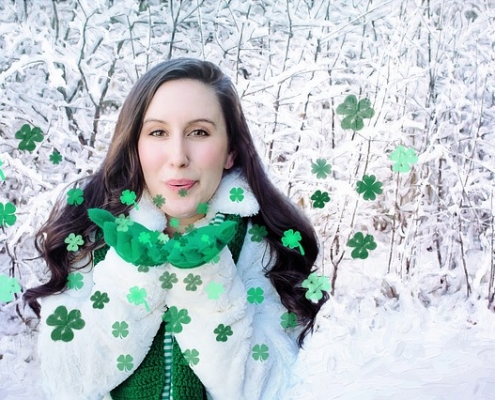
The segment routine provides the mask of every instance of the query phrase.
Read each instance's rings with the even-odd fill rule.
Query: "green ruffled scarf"
[[[129,378],[110,392],[113,400],[161,400],[165,383],[165,362],[163,345],[165,332],[165,323],[162,323],[144,360]],[[174,400],[206,400],[206,391],[202,383],[194,373],[185,359],[179,346],[174,338],[173,342],[172,373],[172,396]],[[238,215],[226,215],[225,220],[237,222],[237,228],[234,237],[227,245],[232,255],[233,260],[237,264],[247,230],[247,222]],[[95,251],[93,256],[95,267],[105,256],[110,246],[106,245]],[[102,231],[98,230],[96,238],[97,240],[103,236]]]

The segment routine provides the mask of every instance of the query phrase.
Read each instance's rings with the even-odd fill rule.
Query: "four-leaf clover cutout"
[[[164,289],[172,289],[173,285],[178,282],[177,274],[166,271],[160,276],[159,280],[162,282],[161,287]]]
[[[244,197],[244,190],[241,188],[232,188],[230,191],[230,200],[233,202],[239,202],[243,201]]]
[[[7,204],[0,203],[0,227],[2,226],[6,227],[9,225],[11,226],[16,222],[17,218],[15,214],[16,210],[16,207],[10,202],[5,203]]]
[[[53,164],[58,165],[63,159],[62,155],[56,150],[54,150],[49,157],[50,160]]]
[[[344,102],[339,105],[336,110],[336,113],[340,115],[345,115],[341,123],[341,127],[344,129],[351,129],[355,131],[361,130],[364,126],[363,118],[372,118],[375,114],[374,110],[371,106],[370,100],[366,98],[358,101],[355,95],[350,95],[345,98]]]
[[[92,307],[96,309],[103,309],[106,303],[108,303],[110,300],[107,293],[101,293],[100,291],[96,291],[90,298],[91,301],[93,301],[93,305]]]
[[[323,276],[319,276],[315,273],[311,273],[302,283],[301,286],[307,289],[305,296],[308,300],[316,301],[320,300],[323,296],[323,291],[328,291],[330,288],[330,283],[327,277]]]
[[[165,328],[167,332],[176,333],[176,334],[182,332],[183,328],[182,324],[188,324],[192,321],[186,309],[179,309],[175,306],[171,306],[163,315],[163,319],[166,323]]]
[[[316,190],[316,192],[311,196],[311,200],[313,200],[313,207],[316,208],[324,208],[325,204],[326,203],[330,201],[330,196],[329,198],[328,192],[321,192],[320,190]]]
[[[0,302],[9,302],[14,300],[14,294],[18,293],[22,290],[16,278],[13,277],[11,278],[4,274],[0,274]]]
[[[73,330],[80,330],[84,328],[85,324],[80,311],[76,309],[70,311],[64,306],[59,306],[53,311],[55,312],[47,317],[46,324],[49,326],[54,326],[55,328],[51,334],[51,340],[69,342],[74,339],[74,334]]]
[[[315,163],[312,164],[312,168],[311,172],[316,175],[317,179],[325,179],[327,176],[331,171],[331,165],[326,163],[328,162],[324,159],[317,159]]]
[[[112,335],[116,338],[126,338],[129,333],[129,329],[128,331],[129,326],[127,322],[123,321],[119,322],[120,321],[116,321],[112,326]]]
[[[413,148],[407,148],[401,145],[400,145],[395,148],[395,150],[389,155],[389,159],[395,162],[393,166],[393,171],[396,172],[403,172],[403,173],[411,171],[411,165],[417,163],[418,159],[416,152]]]
[[[31,128],[29,124],[24,124],[20,129],[20,130],[15,133],[15,138],[21,140],[18,146],[18,150],[26,150],[32,152],[36,147],[36,142],[42,142],[44,138],[40,128],[38,127]]]
[[[127,354],[128,355],[120,355],[117,359],[117,368],[121,371],[130,371],[132,370],[134,366],[133,362],[133,358],[131,355]]]
[[[263,361],[267,360],[269,356],[268,347],[266,344],[256,344],[252,349],[252,356],[254,360],[258,361]]]
[[[361,181],[357,181],[357,193],[363,194],[363,200],[375,200],[377,194],[382,194],[382,183],[376,180],[375,175],[364,175]]]
[[[247,292],[248,296],[247,297],[248,302],[252,304],[260,304],[263,302],[264,298],[264,292],[262,288],[260,287],[251,287]]]
[[[358,258],[361,259],[365,259],[369,256],[369,251],[376,249],[377,245],[374,241],[373,235],[366,234],[366,236],[361,232],[357,232],[352,239],[349,240],[347,244],[350,247],[355,247],[350,256],[354,259]]]
[[[225,326],[224,324],[219,324],[214,330],[214,334],[216,334],[216,340],[219,342],[227,342],[228,338],[228,337],[233,335],[233,332],[230,325]]]
[[[153,202],[156,207],[161,208],[166,202],[165,198],[160,194],[158,194],[153,198]]]
[[[191,366],[195,365],[199,363],[199,352],[195,349],[187,349],[183,352],[183,356],[184,358],[188,363]]]
[[[183,281],[186,285],[186,291],[196,291],[198,286],[202,284],[203,283],[200,276],[189,273],[186,278],[185,277]]]

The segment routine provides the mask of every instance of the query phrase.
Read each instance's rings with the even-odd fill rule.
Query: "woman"
[[[38,234],[37,243],[52,275],[47,283],[26,293],[26,300],[40,314],[38,299],[42,299],[39,347],[44,389],[49,399],[99,399],[110,391],[111,398],[162,399],[281,399],[290,383],[290,367],[298,354],[292,326],[294,313],[299,326],[297,343],[301,346],[325,297],[318,304],[307,300],[301,284],[311,272],[319,250],[314,230],[308,221],[269,181],[256,151],[236,92],[230,80],[212,63],[191,59],[177,59],[159,64],[148,72],[136,83],[122,107],[108,153],[100,169],[83,184],[84,200],[82,204],[58,204]],[[102,231],[87,217],[90,208],[104,209],[116,217],[113,225],[123,235],[135,228],[165,233],[162,246],[178,249],[197,232],[234,221],[236,229],[227,247],[220,247],[195,268],[183,269],[169,258],[161,265],[150,267],[132,261],[130,245],[108,247],[102,237]],[[290,229],[300,231],[300,247],[285,247],[281,239]],[[68,237],[82,236],[86,243],[80,248]],[[199,243],[210,243],[207,235],[197,235]],[[104,228],[106,243],[111,243],[112,232]],[[186,250],[184,258],[193,258],[193,251]],[[138,245],[144,248],[148,243],[140,237]]]

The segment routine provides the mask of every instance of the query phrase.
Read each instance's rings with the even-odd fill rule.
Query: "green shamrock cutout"
[[[80,330],[84,328],[85,324],[80,311],[76,309],[72,310],[69,313],[65,306],[58,306],[55,310],[53,314],[49,315],[46,321],[46,325],[56,327],[51,334],[51,340],[69,342],[74,339],[74,334],[73,330]]]
[[[83,286],[84,284],[83,280],[83,276],[81,273],[77,272],[73,272],[68,275],[67,282],[67,287],[70,289],[76,290],[80,290]]]
[[[15,277],[10,278],[4,274],[0,274],[0,302],[10,302],[14,300],[14,294],[21,292],[21,287]]]
[[[95,309],[103,309],[106,303],[109,303],[110,300],[107,293],[101,293],[100,291],[96,291],[90,298],[90,300],[94,302],[93,303],[92,307]]]
[[[190,324],[191,320],[187,310],[185,309],[178,310],[178,307],[172,306],[165,312],[162,318],[166,323],[165,328],[167,332],[176,333],[176,334],[182,332],[183,328],[182,325]]]
[[[55,165],[58,165],[63,159],[62,155],[56,150],[54,150],[49,157],[50,161]]]
[[[136,195],[134,191],[126,190],[124,190],[120,198],[121,203],[129,206],[134,205],[135,209],[139,211],[138,203],[137,205],[136,199]]]
[[[161,208],[166,202],[165,198],[160,194],[158,194],[153,198],[153,202],[154,204],[157,208]]]
[[[286,312],[282,314],[281,319],[281,325],[284,329],[288,329],[295,328],[297,325],[297,316],[295,313],[291,312]]]
[[[174,283],[177,283],[178,281],[177,275],[175,273],[171,273],[167,271],[166,271],[160,276],[159,280],[162,282],[161,287],[164,289],[172,289]]]
[[[373,117],[375,113],[374,109],[371,108],[371,104],[370,100],[366,98],[362,99],[358,102],[355,95],[350,95],[345,98],[344,102],[337,106],[336,113],[340,115],[346,115],[343,119],[340,126],[344,129],[351,129],[355,131],[361,130],[364,126],[363,118],[367,118],[368,119]]]
[[[233,335],[233,332],[230,325],[225,326],[224,324],[219,324],[214,330],[214,334],[216,334],[216,341],[221,342],[227,342],[228,338],[228,337]]]
[[[142,272],[144,273],[149,272],[149,268],[148,266],[144,266],[140,265],[139,267],[138,265],[138,272]]]
[[[129,303],[134,304],[138,306],[142,304],[145,306],[146,311],[150,312],[151,311],[149,306],[146,300],[147,294],[146,290],[144,288],[140,288],[137,286],[133,286],[135,287],[130,288],[129,294],[127,296]]]
[[[262,242],[263,238],[267,236],[268,234],[267,230],[265,226],[260,226],[256,224],[249,229],[248,233],[251,234],[251,241],[254,242]]]
[[[191,273],[187,275],[187,276],[183,281],[186,285],[186,291],[196,291],[198,286],[202,284],[203,283],[200,276]]]
[[[124,338],[128,336],[129,332],[128,327],[129,329],[129,325],[124,321],[118,322],[117,320],[112,326],[112,335],[116,338]]]
[[[120,214],[115,220],[115,222],[117,226],[117,228],[116,228],[118,232],[127,232],[130,226],[134,225],[134,221],[131,220],[129,216],[125,216],[124,214]]]
[[[180,220],[177,218],[172,217],[171,219],[170,217],[169,223],[170,227],[177,228],[181,227],[180,226]]]
[[[264,298],[264,292],[262,288],[260,287],[251,287],[247,292],[248,296],[247,297],[248,302],[251,304],[260,304],[263,302]]]
[[[68,243],[67,250],[70,251],[78,251],[79,247],[83,245],[84,244],[84,240],[83,240],[81,235],[76,235],[72,233],[68,235],[64,241],[67,245]]]
[[[315,163],[312,163],[312,168],[311,172],[316,175],[317,179],[325,179],[327,176],[331,171],[331,165],[326,163],[328,162],[324,159],[317,159]]]
[[[363,200],[376,200],[376,195],[382,193],[382,182],[376,181],[376,177],[373,175],[367,176],[369,175],[364,175],[361,181],[357,181],[357,193],[363,194]]]
[[[83,190],[79,188],[71,188],[67,193],[67,203],[70,205],[75,205],[77,206],[82,204],[84,200],[83,194]]]
[[[305,296],[308,300],[315,301],[320,300],[323,296],[323,291],[328,291],[330,288],[330,283],[327,277],[323,276],[319,276],[315,273],[311,273],[308,278],[303,281],[301,286],[307,289]]]
[[[313,207],[316,208],[324,208],[325,204],[326,203],[330,201],[330,196],[329,198],[328,192],[321,192],[320,190],[316,190],[314,194],[311,196],[311,200],[313,200]]]
[[[151,234],[148,232],[141,232],[138,237],[139,242],[147,246],[152,246],[151,239]]]
[[[304,249],[300,243],[302,239],[301,235],[299,231],[294,231],[291,229],[284,232],[284,236],[282,238],[282,242],[284,246],[293,249],[297,247],[300,251],[301,255],[305,255]]]
[[[418,159],[416,152],[413,148],[406,148],[402,145],[398,145],[395,149],[389,156],[389,159],[395,162],[393,166],[393,172],[401,172],[405,173],[411,171],[411,165],[417,163]]]
[[[208,203],[199,203],[197,207],[197,213],[200,214],[206,214],[208,213],[209,207]]]
[[[186,189],[182,188],[180,189],[179,189],[178,193],[180,197],[184,197],[187,196],[188,193]]]
[[[258,361],[263,361],[267,360],[269,356],[269,352],[268,351],[269,349],[267,345],[263,344],[259,345],[259,343],[252,348],[252,356],[254,360]]]
[[[244,197],[244,190],[241,188],[232,188],[230,191],[230,200],[233,202],[239,202],[243,201]]]
[[[195,365],[199,363],[199,352],[195,349],[187,349],[183,352],[183,356],[184,358],[188,363],[191,366]]]
[[[133,362],[133,358],[130,354],[125,355],[121,354],[117,359],[117,368],[121,371],[130,371],[132,370],[134,366]]]
[[[183,235],[178,234],[169,240],[163,240],[163,233],[158,231],[152,231],[135,221],[126,232],[117,230],[116,218],[106,210],[98,209],[89,209],[88,214],[90,219],[103,230],[105,240],[108,245],[114,247],[118,255],[126,261],[138,266],[156,266],[168,262],[179,268],[196,268],[215,259],[234,236],[237,224],[233,221],[224,221],[217,225],[209,225],[198,228],[193,231]],[[146,243],[142,242],[142,232],[148,233],[150,241]],[[210,239],[209,243],[202,241],[203,235],[207,235]]]
[[[15,214],[16,210],[16,207],[10,202],[5,203],[7,204],[0,203],[0,226],[6,227],[9,225],[11,226],[16,222],[17,218]]]
[[[0,179],[4,181],[5,181],[6,178],[5,177],[4,173],[2,169],[0,169]],[[0,167],[2,166],[2,162],[0,159]]]
[[[366,234],[366,238],[362,232],[357,232],[352,239],[348,240],[347,246],[356,248],[352,251],[351,256],[354,259],[358,258],[361,259],[366,259],[369,255],[368,251],[376,249],[377,245],[374,241],[373,235]]]
[[[209,299],[216,300],[218,300],[221,295],[225,292],[225,290],[224,286],[220,283],[214,282],[210,282],[205,289],[207,293]]]
[[[20,129],[20,130],[15,133],[15,138],[21,140],[18,146],[18,150],[26,150],[32,152],[36,147],[36,142],[42,142],[44,138],[43,134],[41,133],[41,129],[37,127],[31,128],[28,124],[24,124]]]

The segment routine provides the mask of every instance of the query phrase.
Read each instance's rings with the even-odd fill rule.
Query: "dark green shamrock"
[[[396,172],[403,172],[403,173],[411,171],[411,165],[417,163],[418,159],[416,152],[413,148],[406,148],[400,144],[389,156],[389,159],[395,162],[393,166],[393,171]]]
[[[366,259],[369,255],[368,251],[376,249],[377,245],[374,241],[374,236],[367,234],[365,238],[362,232],[357,232],[352,239],[348,240],[347,246],[356,248],[352,251],[351,256],[354,259],[358,258],[362,259]]]
[[[139,242],[147,246],[152,246],[151,235],[149,232],[144,232],[144,231],[140,233],[138,237]]]
[[[362,99],[358,102],[356,96],[352,95],[348,95],[345,99],[343,103],[338,106],[336,110],[337,114],[342,115],[346,115],[340,124],[343,129],[351,129],[355,131],[361,130],[364,126],[363,118],[372,118],[375,113],[373,108],[371,108],[371,104],[370,100],[366,98]]]
[[[17,218],[15,214],[16,210],[16,208],[12,203],[8,202],[6,204],[0,203],[0,227],[2,226],[7,227],[8,225],[12,226],[16,221]]]
[[[58,165],[63,159],[62,155],[56,150],[54,150],[50,156],[49,158],[52,163],[56,165]]]
[[[4,274],[0,274],[0,302],[10,302],[14,300],[14,294],[18,293],[22,290],[16,278],[13,277],[11,278]]]
[[[67,203],[70,205],[80,205],[83,203],[84,199],[83,194],[83,190],[79,188],[71,188],[67,193],[68,198],[67,199]]]
[[[208,212],[209,207],[208,203],[199,203],[197,207],[197,213],[200,214],[207,214]]]
[[[189,315],[188,316],[188,311],[185,309],[178,310],[178,307],[172,306],[163,314],[163,319],[166,323],[165,328],[167,332],[176,333],[176,334],[182,332],[183,328],[182,325],[188,324],[192,321]]]
[[[100,291],[96,291],[90,298],[91,301],[93,301],[93,305],[92,307],[96,309],[103,309],[106,303],[109,303],[110,300],[107,293],[101,293]]]
[[[116,338],[126,338],[129,333],[129,329],[128,331],[129,325],[124,321],[120,321],[122,322],[116,321],[112,326],[113,330],[112,331],[112,335]]]
[[[79,247],[83,245],[84,244],[84,240],[83,240],[81,235],[75,235],[74,233],[70,233],[66,238],[64,242],[68,244],[67,249],[69,251],[78,251]]]
[[[320,300],[323,296],[323,291],[328,291],[330,288],[330,283],[327,277],[323,276],[319,276],[315,273],[311,273],[308,278],[303,281],[301,286],[307,289],[305,296],[308,300],[315,301]]]
[[[225,290],[224,286],[220,283],[214,282],[210,282],[205,289],[208,294],[208,298],[213,300],[217,300],[225,291]]]
[[[77,272],[73,272],[68,275],[67,282],[67,287],[70,289],[78,290],[82,288],[84,284],[83,280],[83,276],[81,273]]]
[[[165,198],[160,194],[158,194],[153,198],[153,202],[156,207],[161,208],[166,202]]]
[[[49,315],[46,321],[47,326],[56,326],[51,335],[52,340],[56,341],[61,340],[65,342],[69,342],[74,339],[74,334],[73,330],[80,330],[84,328],[85,324],[80,311],[76,309],[72,310],[69,313],[65,306],[58,306],[55,310],[53,314]]]
[[[199,352],[195,349],[187,349],[183,352],[183,356],[184,358],[188,363],[191,366],[195,365],[199,363]]]
[[[294,231],[291,229],[284,232],[284,236],[282,238],[282,242],[284,246],[293,249],[297,247],[299,248],[301,255],[305,255],[304,249],[300,243],[302,239],[301,235],[299,231]]]
[[[363,194],[363,200],[376,200],[376,195],[382,193],[382,182],[376,181],[376,177],[373,175],[367,176],[369,175],[364,175],[361,181],[357,181],[357,193]]]
[[[324,159],[317,159],[315,163],[312,163],[312,168],[311,172],[316,175],[317,179],[325,179],[327,176],[331,171],[331,165],[326,163],[328,162]]]
[[[329,198],[328,192],[321,192],[320,190],[316,190],[314,194],[311,196],[311,200],[313,200],[313,207],[316,208],[324,208],[325,204],[326,203],[330,201],[330,196]]]
[[[230,200],[233,202],[239,202],[243,201],[244,197],[244,190],[241,188],[232,188],[230,191]]]
[[[42,142],[44,138],[43,134],[41,133],[41,129],[37,127],[31,128],[28,124],[24,124],[19,131],[16,131],[15,138],[21,140],[18,146],[18,150],[26,150],[32,152],[36,147],[36,142]]]
[[[230,325],[225,326],[224,324],[219,324],[214,330],[214,334],[216,334],[216,340],[219,342],[227,342],[228,338],[228,337],[233,335],[233,332]]]
[[[297,325],[297,316],[295,313],[291,312],[285,312],[281,317],[281,326],[285,329],[295,328]]]
[[[268,233],[266,227],[255,224],[249,229],[248,233],[251,234],[251,241],[254,242],[262,242],[263,238],[267,236]]]
[[[127,296],[129,303],[137,305],[137,306],[143,304],[145,307],[146,311],[150,312],[151,311],[149,306],[146,300],[147,294],[146,290],[144,288],[140,288],[137,286],[133,286],[135,287],[130,288],[129,294]]]
[[[133,358],[130,354],[125,355],[121,354],[117,359],[117,367],[120,371],[124,371],[127,372],[132,370],[134,366],[133,362]]]
[[[252,356],[254,360],[258,361],[266,361],[269,356],[268,350],[269,350],[268,346],[264,344],[259,345],[259,343],[252,348]]]
[[[165,289],[172,289],[174,283],[177,283],[178,281],[177,275],[175,273],[171,273],[167,271],[166,271],[160,276],[159,280],[162,282],[161,287]]]
[[[178,193],[180,197],[184,197],[187,196],[188,192],[186,189],[182,188],[180,189],[179,189]]]
[[[191,273],[187,275],[187,276],[183,281],[186,285],[186,291],[196,291],[198,286],[202,284],[203,283],[200,276]]]
[[[262,288],[260,287],[251,287],[247,292],[248,296],[247,297],[248,302],[252,304],[260,304],[263,302],[264,298],[264,292]]]

